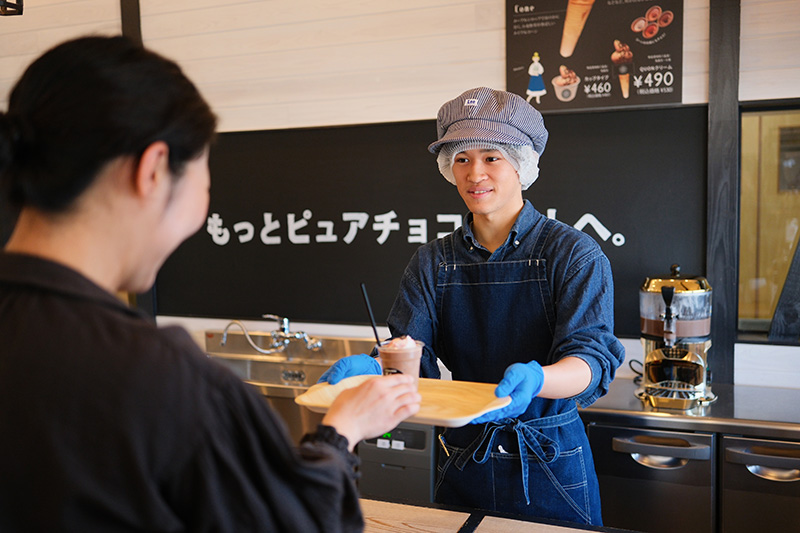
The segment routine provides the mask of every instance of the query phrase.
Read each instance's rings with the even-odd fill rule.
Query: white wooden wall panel
[[[426,65],[443,65],[442,58],[454,58],[467,53],[472,61],[496,60],[495,55],[489,51],[503,45],[503,35],[496,31],[474,32],[467,43],[456,43],[447,36],[427,36],[398,44],[394,41],[372,43],[367,46],[357,43],[326,46],[324,55],[296,49],[254,53],[240,61],[232,61],[217,57],[203,58],[181,62],[185,70],[191,74],[193,80],[199,83],[223,83],[227,80],[258,79],[267,76],[274,78],[299,78],[308,79],[311,74],[339,74],[353,72],[381,72]],[[253,64],[267,65],[268,68],[254,70]],[[436,58],[425,57],[434,49]],[[352,65],[344,71],[342,65]]]
[[[0,109],[7,109],[9,92],[24,70],[32,61],[44,51],[61,42],[81,35],[92,34],[112,35],[121,33],[119,0],[37,0],[25,2],[23,15],[0,17]]]
[[[739,101],[747,101],[796,98],[800,97],[800,26],[797,22],[800,18],[800,0],[742,0],[741,9]]]
[[[384,40],[407,31],[409,38],[416,34],[442,33],[443,17],[450,19],[449,26],[457,31],[467,30],[476,23],[470,19],[500,16],[499,20],[476,21],[483,27],[486,23],[503,25],[504,16],[501,2],[494,0],[432,0],[427,2],[418,0],[399,3],[382,0],[369,2],[346,0],[335,0],[296,3],[286,0],[253,0],[225,3],[223,10],[218,2],[205,7],[194,3],[187,4],[184,10],[174,12],[174,6],[180,2],[159,2],[155,0],[141,0],[143,20],[148,20],[147,32],[159,37],[186,36],[188,27],[192,35],[270,28],[268,33],[260,33],[268,42],[277,35],[293,33],[293,25],[303,30],[303,40],[293,40],[293,46],[314,47],[316,39],[362,39],[369,36]],[[323,29],[322,35],[313,33],[315,23]],[[165,6],[172,9],[168,12],[162,12]]]
[[[332,0],[308,4],[283,1],[238,2],[225,5],[222,11],[217,3],[203,1],[166,6],[152,0],[142,0],[142,32],[146,45],[178,60],[190,77],[196,81],[221,118],[221,131],[264,129],[433,118],[443,100],[475,85],[504,86],[504,1],[413,0],[405,2]]]

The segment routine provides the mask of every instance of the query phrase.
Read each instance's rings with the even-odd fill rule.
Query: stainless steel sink
[[[375,345],[375,339],[326,336],[322,337],[311,337],[279,330],[269,332],[247,331],[240,322],[237,329],[229,327],[238,321],[233,321],[226,330],[205,330],[205,351],[210,357],[231,370],[241,379],[257,387],[288,425],[292,439],[297,443],[305,432],[313,431],[323,417],[295,404],[294,399],[316,383],[324,371],[340,358],[357,353],[369,353]]]
[[[308,387],[316,383],[323,372],[338,359],[352,354],[369,353],[375,345],[374,339],[349,338],[345,337],[314,337],[320,344],[319,348],[309,349],[303,340],[291,339],[280,349],[275,350],[275,345],[282,341],[270,332],[248,332],[253,343],[261,349],[275,351],[268,354],[259,353],[248,343],[245,332],[229,331],[223,345],[223,330],[206,330],[205,335],[206,351],[208,355],[231,369],[243,380],[260,384],[301,386]]]

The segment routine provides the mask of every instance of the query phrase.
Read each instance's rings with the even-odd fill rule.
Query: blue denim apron
[[[495,422],[447,429],[442,436],[444,451],[440,452],[435,496],[437,502],[503,512],[597,525],[602,525],[598,483],[586,434],[574,401],[534,398],[525,413],[516,418],[506,418]],[[529,258],[525,260],[456,264],[454,260],[452,234],[444,243],[445,260],[439,268],[436,290],[436,303],[441,326],[442,358],[456,380],[498,383],[510,364],[535,360],[544,365],[554,362],[549,360],[556,317],[541,251],[554,222],[547,218],[538,235]]]

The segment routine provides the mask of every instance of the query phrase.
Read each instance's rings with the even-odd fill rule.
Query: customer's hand
[[[358,386],[344,390],[339,394],[322,420],[322,424],[334,427],[339,434],[347,438],[350,452],[360,440],[378,436],[394,428],[401,422],[419,411],[421,398],[414,385],[414,380],[412,376],[396,374],[389,376],[381,376],[370,379]]]
[[[540,364],[534,360],[528,363],[514,363],[507,368],[503,378],[495,389],[495,396],[500,397],[511,396],[511,402],[508,406],[485,414],[471,421],[472,424],[491,422],[504,418],[513,418],[525,412],[533,398],[540,392],[544,383],[544,373]]]
[[[380,363],[374,358],[366,354],[357,354],[340,359],[324,372],[317,383],[327,382],[333,386],[343,379],[352,376],[370,374],[375,375],[379,375],[383,372]]]

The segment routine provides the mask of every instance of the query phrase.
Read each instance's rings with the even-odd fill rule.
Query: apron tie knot
[[[566,413],[543,418],[524,421],[514,418],[504,418],[497,421],[486,423],[481,434],[465,449],[455,461],[455,466],[461,470],[470,459],[480,464],[485,463],[490,457],[499,430],[515,433],[517,438],[522,472],[522,481],[526,503],[530,504],[528,484],[529,474],[529,453],[533,454],[541,463],[550,464],[557,460],[560,455],[560,447],[557,441],[549,437],[537,428],[550,427],[571,421],[578,417],[577,410],[574,408]]]

